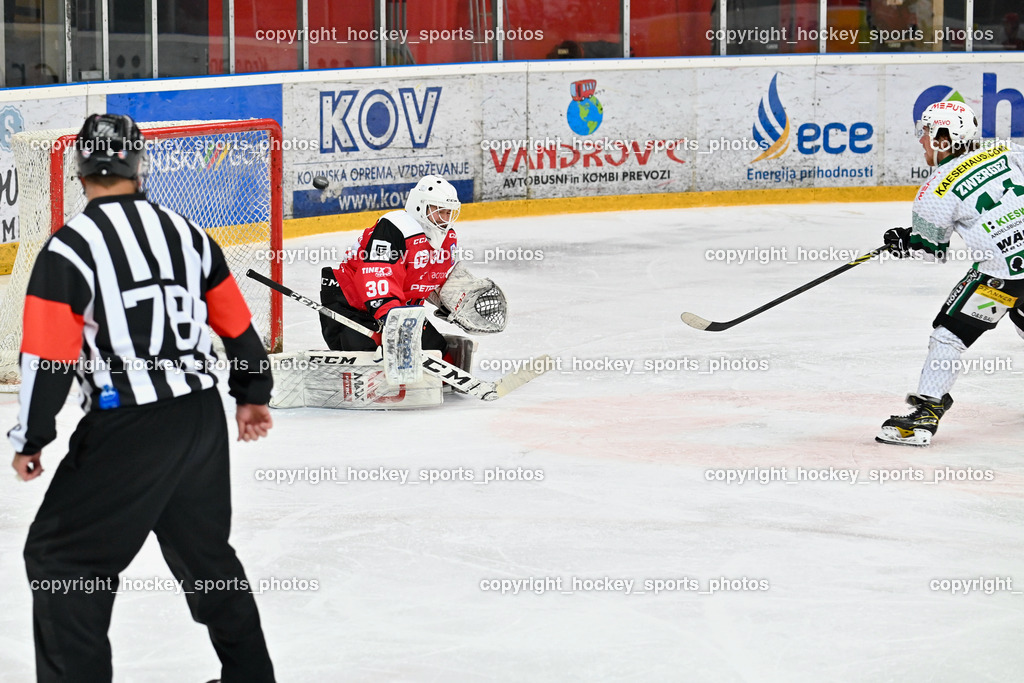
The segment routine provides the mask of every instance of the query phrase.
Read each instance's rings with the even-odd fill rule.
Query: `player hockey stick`
[[[681,318],[684,323],[698,330],[715,331],[722,331],[730,328],[780,304],[842,273],[875,257],[890,248],[886,245],[873,250],[842,266],[786,294],[750,312],[735,319],[725,322],[713,322],[689,312],[682,313]]]
[[[443,360],[425,355],[422,360],[423,370],[459,390],[486,401],[495,400],[504,396],[546,372],[552,365],[548,356],[544,355],[534,360],[531,368],[524,367],[517,371],[505,375],[494,382],[479,380],[471,374]],[[281,293],[333,320],[371,338],[375,335],[374,331],[250,269],[245,273],[248,277]]]

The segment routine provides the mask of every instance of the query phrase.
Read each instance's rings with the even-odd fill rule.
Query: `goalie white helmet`
[[[410,213],[422,227],[426,236],[434,249],[440,249],[448,229],[457,219],[461,209],[461,204],[455,188],[444,178],[434,175],[426,175],[410,191],[405,207],[406,211]]]
[[[974,111],[967,105],[961,102],[953,101],[944,101],[934,103],[925,109],[918,124],[917,131],[918,137],[923,135],[926,130],[933,141],[941,129],[947,129],[950,141],[954,145],[961,145],[971,140],[976,136],[978,129],[978,122]]]

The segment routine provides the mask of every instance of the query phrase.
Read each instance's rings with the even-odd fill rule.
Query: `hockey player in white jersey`
[[[913,207],[912,228],[890,228],[883,237],[895,256],[913,256],[932,261],[944,261],[953,232],[957,232],[979,260],[955,286],[934,321],[927,354],[916,393],[906,396],[913,410],[908,415],[892,416],[883,423],[877,442],[917,446],[928,446],[942,416],[954,403],[949,393],[962,366],[961,354],[1008,312],[1020,335],[1024,338],[1024,315],[1020,312],[1024,289],[1024,147],[1010,143],[1000,143],[984,146],[974,139],[978,128],[977,119],[970,107],[961,102],[947,101],[933,104],[925,110],[917,129],[928,164],[936,168],[917,194]]]

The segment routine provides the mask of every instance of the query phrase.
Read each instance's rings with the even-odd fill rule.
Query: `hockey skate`
[[[954,402],[948,393],[938,400],[916,394],[908,394],[906,402],[915,409],[905,416],[893,415],[883,423],[880,434],[876,437],[876,441],[883,443],[923,447],[929,445],[932,437],[937,430],[939,420]]]

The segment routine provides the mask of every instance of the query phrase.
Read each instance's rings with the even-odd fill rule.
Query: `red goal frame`
[[[271,279],[280,283],[283,275],[281,259],[283,224],[283,172],[282,149],[283,136],[280,125],[274,119],[253,119],[249,120],[186,124],[174,126],[144,128],[141,133],[148,138],[178,138],[206,134],[221,134],[237,132],[267,131],[270,139],[270,187],[271,191],[270,212],[270,265]],[[57,138],[50,150],[51,234],[64,225],[64,151],[73,146],[78,134],[68,134]],[[270,352],[280,352],[283,347],[283,337],[282,295],[274,290],[270,290]]]

